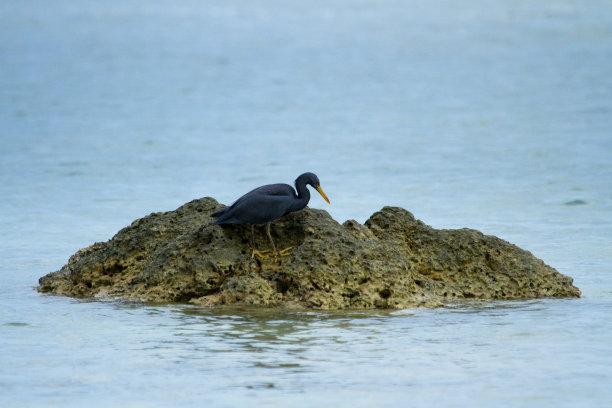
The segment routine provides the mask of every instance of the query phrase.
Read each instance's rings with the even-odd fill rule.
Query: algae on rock
[[[210,215],[224,206],[209,197],[189,202],[174,211],[155,213],[135,221],[104,243],[97,243],[74,254],[63,268],[41,278],[38,291],[76,297],[113,297],[142,302],[187,302],[203,305],[253,305],[329,309],[436,307],[448,301],[469,299],[484,300],[554,297],[580,297],[580,292],[571,278],[561,274],[527,251],[496,237],[471,229],[437,230],[414,218],[410,212],[396,207],[385,207],[371,216],[363,226],[352,219],[340,225],[324,211],[309,208],[286,215],[274,223],[272,229],[275,241],[284,247],[294,246],[288,257],[251,259],[250,227],[241,225],[218,226]],[[256,228],[258,242],[268,242],[261,229]]]

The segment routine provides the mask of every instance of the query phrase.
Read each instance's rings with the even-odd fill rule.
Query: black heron
[[[313,173],[307,172],[300,175],[295,181],[295,191],[291,185],[281,183],[261,186],[247,193],[235,201],[232,205],[212,214],[213,217],[218,217],[214,224],[251,224],[251,228],[253,244],[252,258],[256,255],[262,258],[266,257],[266,253],[271,251],[259,251],[255,249],[254,224],[265,224],[265,229],[273,248],[274,256],[285,256],[291,247],[278,251],[270,233],[271,222],[288,213],[303,209],[309,203],[310,195],[307,185],[314,187],[329,204],[329,200],[321,188],[318,177]]]

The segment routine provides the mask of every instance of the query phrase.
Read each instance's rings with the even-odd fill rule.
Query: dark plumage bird
[[[318,177],[314,173],[308,172],[299,176],[295,181],[295,190],[290,185],[281,183],[261,186],[247,193],[241,197],[230,206],[216,212],[212,216],[217,218],[214,224],[251,224],[253,247],[252,257],[257,255],[263,258],[268,251],[259,251],[255,250],[254,229],[254,224],[265,224],[266,232],[272,245],[275,256],[284,256],[291,247],[278,252],[270,233],[270,226],[271,222],[290,212],[301,210],[307,205],[310,199],[310,192],[306,186],[309,185],[315,188],[328,203],[330,203],[327,197],[321,188]]]

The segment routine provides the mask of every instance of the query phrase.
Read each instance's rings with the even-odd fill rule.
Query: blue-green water
[[[607,407],[612,399],[612,8],[608,2],[450,1],[311,2],[191,1],[25,1],[0,3],[0,407],[316,406],[429,406]],[[304,170],[317,173],[333,205],[313,196],[310,206],[327,209],[339,222],[351,218],[361,222],[384,205],[400,205],[437,228],[473,227],[516,243],[573,278],[584,294],[581,299],[456,304],[444,309],[364,312],[285,312],[277,310],[211,309],[182,306],[155,307],[113,302],[91,302],[38,294],[33,288],[40,276],[60,268],[77,249],[111,238],[116,231],[152,211],[169,211],[192,199],[209,195],[227,204],[254,186],[272,182],[290,182]]]

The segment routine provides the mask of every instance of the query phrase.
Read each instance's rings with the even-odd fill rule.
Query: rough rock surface
[[[572,284],[573,279],[561,274],[527,251],[494,236],[488,236],[471,229],[449,230],[434,229],[415,219],[411,213],[401,208],[386,207],[372,215],[364,225],[350,219],[341,225],[332,219],[327,212],[308,208],[288,215],[272,224],[273,236],[279,247],[293,246],[289,256],[277,258],[251,259],[250,226],[233,225],[225,226],[214,225],[210,214],[224,207],[212,198],[203,198],[187,203],[174,211],[150,214],[118,232],[110,241],[79,250],[62,269],[40,278],[38,291],[76,297],[114,297],[143,302],[189,302],[202,305],[231,305],[240,304],[322,309],[436,307],[448,301],[468,299],[484,300],[553,297],[580,297],[580,290]],[[267,249],[270,245],[261,227],[255,227],[258,249]]]

